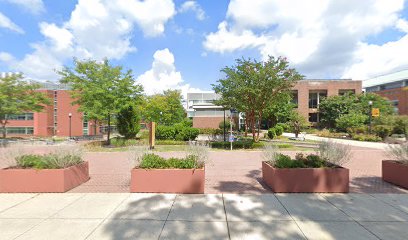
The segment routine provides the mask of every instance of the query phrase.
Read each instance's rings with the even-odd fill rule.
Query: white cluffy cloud
[[[206,17],[205,12],[199,4],[195,1],[185,1],[181,6],[179,10],[180,13],[185,13],[183,12],[191,11],[195,13],[197,19],[201,21],[205,19]]]
[[[13,22],[6,16],[4,14],[0,12],[0,28],[6,28],[13,31],[18,33],[23,34],[24,32],[20,27]]]
[[[44,12],[45,10],[44,4],[42,0],[5,0],[10,3],[15,4],[30,12],[34,14],[38,14]]]
[[[182,76],[180,72],[176,70],[175,61],[174,55],[170,51],[168,48],[156,51],[153,56],[153,61],[151,69],[147,71],[141,75],[137,78],[137,82],[143,85],[145,93],[149,95],[161,93],[165,90],[170,89],[177,89],[181,90],[184,97],[188,91],[199,91],[199,89],[191,88],[189,84],[184,84]]]
[[[407,32],[408,26],[407,22],[399,17],[404,7],[404,0],[375,0],[357,1],[352,4],[343,1],[327,0],[314,0],[310,1],[296,0],[290,1],[268,0],[249,1],[243,0],[231,0],[228,9],[225,20],[220,23],[217,31],[208,34],[203,44],[206,50],[220,53],[231,52],[242,49],[256,48],[264,60],[268,55],[279,56],[286,56],[292,64],[309,77],[324,77],[331,76],[335,77],[368,78],[380,72],[387,72],[408,64],[408,58],[394,57],[389,65],[392,52],[407,52],[408,46],[405,42],[405,37],[385,44],[370,44],[366,42],[367,37],[378,34],[387,29],[398,29],[402,32]],[[375,67],[367,67],[375,61]],[[377,59],[372,59],[373,55]]]
[[[119,0],[115,1],[103,0],[79,0],[68,21],[59,26],[53,23],[49,23],[43,22],[39,24],[41,33],[45,37],[44,41],[31,44],[33,52],[26,55],[21,60],[5,61],[11,70],[22,72],[27,76],[37,79],[55,80],[57,77],[53,69],[60,69],[64,62],[75,57],[82,59],[87,58],[100,59],[104,58],[115,59],[121,59],[127,54],[136,51],[136,47],[131,44],[131,39],[133,34],[137,34],[137,30],[141,31],[146,38],[155,37],[164,33],[165,25],[176,13],[174,4],[172,0]]]

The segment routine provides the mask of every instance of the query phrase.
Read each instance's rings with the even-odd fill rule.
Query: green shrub
[[[275,130],[276,136],[281,136],[283,134],[284,130],[285,129],[281,126],[280,125],[276,125],[274,128]]]
[[[252,148],[255,148],[253,149],[258,148],[262,148],[266,145],[265,144],[264,142],[255,142],[252,144]]]
[[[226,130],[230,129],[231,125],[231,122],[228,120],[226,120],[224,124],[224,121],[221,121],[219,124],[219,129],[223,129],[222,130],[224,129],[224,125],[225,123],[225,128]],[[232,122],[232,126],[234,129],[234,122]]]
[[[184,141],[168,140],[156,140],[155,143],[157,145],[186,145],[186,142]]]
[[[351,137],[352,136],[355,134],[367,134],[368,132],[368,127],[366,126],[360,126],[362,127],[358,127],[350,128],[352,127],[347,128],[347,133],[349,133]]]
[[[314,154],[311,154],[306,156],[302,153],[297,153],[294,160],[289,156],[281,154],[277,154],[277,156],[275,162],[274,167],[279,168],[316,168],[327,167],[328,163],[322,158],[318,155]]]
[[[281,143],[283,144],[277,144],[278,148],[290,148],[294,146],[291,144],[285,143]]]
[[[128,139],[116,137],[111,139],[111,145],[115,147],[124,147],[138,145],[139,143],[139,141],[135,139]]]
[[[373,132],[382,139],[384,140],[387,137],[391,135],[393,128],[392,126],[386,125],[378,125],[373,127]]]
[[[186,156],[188,157],[182,158],[169,158],[167,161],[166,159],[155,154],[150,153],[143,155],[143,156],[139,166],[139,168],[146,169],[172,169],[170,168],[177,169],[188,169],[199,168],[203,167],[203,165],[198,163],[198,161],[197,156],[191,155]]]
[[[382,140],[381,137],[371,134],[356,134],[352,136],[353,141],[354,140],[361,141],[378,142]]]
[[[275,128],[271,128],[269,129],[268,130],[268,137],[271,139],[277,138],[275,137],[277,136]]]
[[[239,140],[241,141],[236,141],[232,143],[233,147],[233,149],[250,149],[254,148],[254,141],[250,140]],[[213,148],[225,149],[229,149],[231,144],[228,142],[219,141],[217,142],[211,142],[210,145]]]
[[[274,165],[274,167],[279,168],[292,168],[292,163],[293,161],[290,156],[282,154],[277,154]]]
[[[42,169],[46,169],[48,164],[47,163],[45,160],[43,155],[38,155],[30,154],[28,155],[23,155],[16,158],[17,165],[22,168],[29,168]]]
[[[156,130],[155,134],[157,139],[164,139],[162,140],[171,139],[175,139],[176,132],[175,128],[170,126],[158,125],[156,129]]]
[[[119,133],[127,139],[135,138],[137,134],[140,130],[140,122],[141,118],[140,114],[134,106],[130,105],[122,108],[117,115],[117,128]]]
[[[287,123],[277,123],[275,126],[275,127],[280,126],[278,127],[282,127],[283,131],[287,132],[291,130],[291,126]]]
[[[15,158],[18,167],[23,168],[46,169],[60,169],[65,168],[82,163],[83,161],[81,156],[74,153],[72,154],[66,154],[55,152],[57,153],[52,153],[44,155],[36,155],[34,154],[22,155]]]
[[[199,129],[196,128],[186,127],[182,124],[178,123],[180,124],[176,124],[173,126],[165,126],[159,125],[156,130],[156,138],[160,140],[173,140],[184,141],[195,140],[199,134]]]
[[[408,129],[408,116],[399,115],[401,116],[396,116],[394,117],[395,119],[393,126],[393,133],[398,134],[406,134]]]
[[[338,118],[335,120],[336,124],[336,127],[337,131],[346,131],[348,127],[349,128],[356,128],[364,126],[364,125],[368,118],[368,116],[364,114],[358,113],[350,113],[348,114],[342,115]]]

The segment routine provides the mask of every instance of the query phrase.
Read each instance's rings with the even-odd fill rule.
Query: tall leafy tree
[[[92,119],[104,122],[107,122],[108,127],[107,138],[107,144],[110,145],[110,138],[112,117],[116,116],[123,106],[135,103],[140,101],[143,89],[142,86],[136,83],[131,70],[124,71],[122,66],[112,66],[106,58],[103,62],[99,62],[91,60],[81,61],[74,59],[74,68],[65,67],[59,74],[61,75],[61,83],[69,84],[71,87],[71,95],[74,100],[72,104],[79,104],[79,111],[86,113],[88,119]]]
[[[44,106],[50,103],[50,100],[46,94],[41,92],[35,91],[41,86],[35,83],[29,82],[24,80],[22,74],[15,74],[17,75],[8,76],[4,78],[0,78],[0,123],[2,127],[2,137],[5,138],[7,137],[6,130],[6,126],[8,122],[7,116],[11,114],[19,114],[27,112],[39,112],[43,110]]]
[[[230,106],[245,114],[246,118],[246,124],[251,131],[254,140],[259,141],[260,123],[264,115],[265,111],[270,105],[282,103],[285,98],[281,96],[288,94],[295,83],[304,77],[294,69],[289,67],[289,63],[286,59],[281,57],[275,58],[270,56],[266,62],[259,62],[255,60],[247,59],[237,59],[236,64],[230,67],[226,67],[221,70],[225,75],[225,78],[218,80],[217,84],[213,85],[215,92],[221,94],[221,99],[216,103],[223,106]]]
[[[166,90],[162,94],[158,94],[151,96],[146,97],[146,98],[143,110],[143,116],[146,122],[156,122],[160,124],[167,125],[171,125],[182,122],[186,115],[186,114],[181,102],[182,98],[181,92],[178,90]]]

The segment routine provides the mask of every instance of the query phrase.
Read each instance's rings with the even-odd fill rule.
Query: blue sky
[[[350,78],[358,80],[408,68],[408,60],[402,52],[408,52],[408,16],[407,3],[402,0],[375,0],[351,1],[317,0],[308,1],[248,0],[187,1],[183,0],[119,0],[115,1],[103,0],[56,1],[50,0],[0,0],[0,71],[19,71],[34,79],[57,81],[58,77],[53,70],[65,65],[70,65],[74,56],[80,59],[99,59],[107,57],[114,63],[132,69],[137,80],[144,85],[148,95],[169,88],[174,88],[186,91],[208,90],[221,77],[220,68],[234,63],[234,59],[244,56],[263,60],[269,55],[287,57],[293,66],[308,78]]]

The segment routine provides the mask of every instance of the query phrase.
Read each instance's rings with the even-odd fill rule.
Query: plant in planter
[[[394,160],[382,160],[382,177],[384,181],[397,185],[404,188],[408,189],[408,143],[397,145],[389,145],[387,151],[388,155]]]
[[[328,140],[327,142],[322,142],[319,146],[318,154],[313,154],[305,155],[299,152],[293,160],[290,156],[281,154],[277,152],[277,147],[273,145],[269,145],[265,146],[263,156],[265,160],[262,164],[262,169],[263,179],[274,192],[349,192],[349,170],[341,167],[340,166],[346,163],[351,157],[350,146],[337,144]]]
[[[82,156],[82,149],[76,146],[61,146],[56,150],[47,154],[27,154],[23,151],[15,151],[16,145],[5,151],[7,156],[13,156],[14,163],[10,164],[10,167],[0,169],[0,192],[65,192],[89,180],[89,168],[88,163],[83,161]]]
[[[176,158],[174,157],[166,159],[147,150],[147,148],[134,148],[130,156],[133,161],[135,161],[135,167],[131,172],[131,182],[130,191],[135,192],[173,193],[204,193],[205,171],[205,163],[208,158],[208,150],[206,146],[190,145],[186,152],[186,156],[181,158]]]

